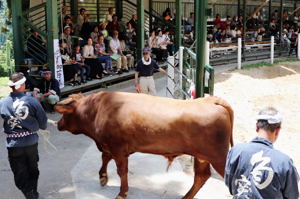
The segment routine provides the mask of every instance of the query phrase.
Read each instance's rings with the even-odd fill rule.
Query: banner
[[[54,63],[55,61],[54,65],[55,63],[54,69],[55,67],[55,77],[58,81],[61,89],[62,88],[64,87],[64,79],[63,68],[62,59],[59,47],[59,41],[58,39],[54,39]]]

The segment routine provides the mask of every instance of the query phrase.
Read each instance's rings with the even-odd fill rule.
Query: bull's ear
[[[58,112],[62,114],[69,114],[74,112],[74,107],[71,105],[58,104],[54,106],[54,109]]]
[[[55,105],[54,109],[58,112],[62,114],[67,113],[72,113],[74,111],[74,107],[71,105],[76,101],[72,98],[68,98],[68,99],[58,102],[57,105]]]

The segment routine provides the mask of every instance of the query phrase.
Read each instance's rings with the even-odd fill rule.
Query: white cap
[[[268,115],[264,114],[258,115],[256,117],[257,122],[259,120],[267,120],[269,124],[277,124],[282,122],[282,117],[280,113],[279,112],[275,115]]]

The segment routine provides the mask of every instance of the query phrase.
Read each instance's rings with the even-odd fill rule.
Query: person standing
[[[26,199],[37,199],[39,195],[37,191],[39,174],[38,163],[39,159],[38,152],[38,129],[47,129],[47,117],[40,103],[35,98],[25,95],[25,83],[26,79],[22,73],[13,73],[10,77],[8,84],[12,89],[12,91],[9,96],[0,101],[0,111],[1,115],[4,120],[4,133],[7,135],[6,144],[8,152],[8,157],[11,169],[14,175],[15,184],[23,193]]]
[[[278,138],[281,128],[282,117],[276,109],[271,106],[260,111],[257,117],[256,130],[258,136],[248,143],[243,143],[233,147],[228,154],[225,170],[225,182],[228,187],[230,192],[234,197],[236,199],[244,199],[248,198],[255,199],[269,199],[274,198],[287,199],[299,199],[299,193],[298,186],[299,176],[291,158],[285,154],[273,148],[273,144]]]
[[[137,65],[135,75],[135,88],[137,93],[143,93],[152,95],[156,95],[155,83],[154,82],[153,76],[154,70],[158,70],[163,73],[167,75],[167,72],[163,69],[158,66],[155,60],[151,59],[151,50],[148,46],[143,49],[143,58],[137,62]]]

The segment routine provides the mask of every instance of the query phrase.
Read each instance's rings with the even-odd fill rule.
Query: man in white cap
[[[15,184],[23,193],[26,199],[37,199],[39,194],[38,194],[37,190],[39,174],[38,163],[39,159],[38,152],[38,136],[37,132],[41,129],[45,130],[47,127],[47,117],[40,103],[35,98],[25,95],[25,83],[26,79],[22,73],[15,73],[10,76],[10,79],[8,85],[13,89],[9,96],[1,100],[0,101],[0,113],[4,121],[3,128],[4,126],[4,132],[7,136],[6,145],[8,152],[8,157],[11,169],[14,175]]]
[[[260,111],[257,117],[256,130],[258,136],[248,143],[243,143],[233,147],[228,154],[225,171],[225,182],[234,199],[270,199],[274,198],[287,199],[299,199],[299,194],[298,185],[299,177],[296,169],[293,165],[292,159],[285,154],[273,148],[273,144],[278,138],[281,128],[282,117],[278,111],[275,108],[269,107]]]
[[[135,88],[137,93],[143,93],[152,95],[156,95],[155,82],[154,84],[153,74],[155,70],[162,72],[167,75],[167,72],[163,69],[159,67],[155,60],[151,59],[151,50],[148,46],[143,49],[143,57],[139,62],[138,60],[135,75]]]

